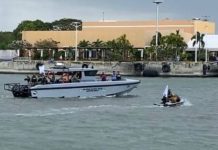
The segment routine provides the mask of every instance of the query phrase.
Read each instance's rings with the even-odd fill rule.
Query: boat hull
[[[174,107],[183,105],[185,102],[185,100],[183,99],[180,100],[182,101],[174,103],[168,102],[166,104],[160,103],[162,104],[153,104],[155,105],[163,107]]]
[[[99,81],[91,82],[85,82],[71,83],[55,84],[37,85],[33,87],[31,87],[31,96],[34,98],[53,97],[64,97],[62,98],[69,97],[95,97],[102,96],[117,95],[121,95],[129,92],[135,88],[136,88],[140,81],[136,80],[132,80],[128,79],[130,80],[120,81],[113,81],[97,82]]]
[[[184,100],[182,98],[180,102],[179,102],[174,103],[168,102],[162,106],[166,107],[171,107],[180,106],[184,104]]]

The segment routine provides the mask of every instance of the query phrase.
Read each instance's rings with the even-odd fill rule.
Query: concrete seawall
[[[64,61],[66,62],[61,61],[67,66],[77,67],[81,67],[83,63],[87,64],[90,67],[94,67],[98,69],[99,70],[98,74],[102,73],[100,72],[105,72],[106,74],[110,74],[113,70],[122,72],[120,73],[124,75],[142,76],[146,76],[146,72],[149,77],[149,73],[156,73],[153,75],[158,76],[175,76],[173,77],[180,76],[190,77],[213,76],[218,76],[218,64],[215,62],[210,62],[206,64],[201,62],[196,63],[192,62],[148,62],[144,61],[136,62],[101,62],[97,61],[87,62],[76,62]],[[0,62],[0,73],[6,73],[10,74],[15,73],[29,74],[33,73],[37,73],[36,65],[38,61],[3,61],[5,62]],[[47,61],[43,61],[43,64],[44,62],[46,68],[48,68],[54,66],[54,63],[51,63]],[[203,75],[203,65],[207,66],[206,70],[206,74]],[[164,70],[164,65],[168,65],[166,69],[171,69],[168,71],[169,70]]]

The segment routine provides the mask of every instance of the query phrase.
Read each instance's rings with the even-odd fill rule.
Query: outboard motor
[[[12,94],[13,92],[14,97],[27,97],[31,96],[31,95],[28,85],[14,85],[12,89]]]

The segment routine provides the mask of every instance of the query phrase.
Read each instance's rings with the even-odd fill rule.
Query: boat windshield
[[[84,71],[86,77],[87,76],[96,76],[97,72],[97,70],[90,70],[88,71]]]

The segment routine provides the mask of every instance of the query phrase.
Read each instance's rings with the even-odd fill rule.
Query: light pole
[[[197,46],[195,46],[195,63],[197,63],[197,59],[198,51],[197,53],[198,49],[198,33],[196,30],[196,44]]]
[[[158,16],[159,10],[159,4],[163,3],[164,2],[159,0],[155,0],[152,2],[156,4],[156,44],[155,42],[156,50],[156,59],[157,61],[157,56],[158,42],[158,31],[159,27],[158,29],[159,23],[159,14]]]
[[[208,15],[202,17],[204,17],[203,21],[204,20],[206,24],[205,27],[205,38],[206,36],[205,41],[205,46],[207,43],[207,39],[208,41],[207,37],[208,33],[208,20],[210,19],[207,19],[211,16],[206,16]],[[206,46],[205,51],[205,62],[209,61],[208,60],[208,50]]]
[[[78,27],[82,25],[81,24],[80,22],[73,22],[72,24],[75,28],[75,61],[78,61],[78,46],[77,48],[78,41],[77,43],[78,38],[78,34],[77,30],[78,32]]]
[[[205,51],[205,62],[207,62],[208,61],[207,48],[206,46]],[[206,31],[205,36],[206,36],[205,41],[205,46],[207,43],[207,30],[208,26],[206,24],[206,28],[205,26],[206,30],[205,33]]]

